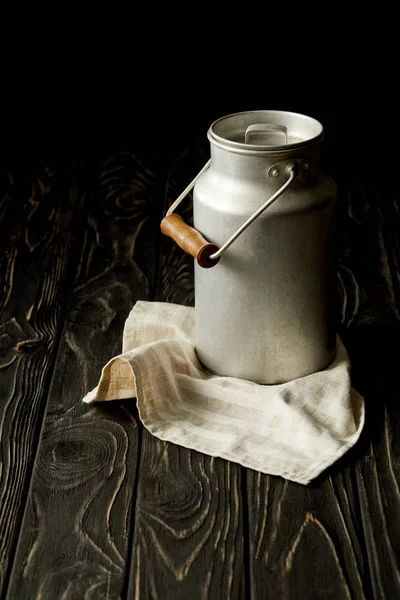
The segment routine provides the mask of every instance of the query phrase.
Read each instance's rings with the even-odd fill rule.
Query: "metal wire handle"
[[[209,167],[211,163],[211,159],[210,158],[201,170],[192,181],[179,196],[173,203],[166,213],[166,217],[173,213],[182,201],[193,188],[195,184],[198,179]]]
[[[263,212],[277,200],[292,183],[296,177],[297,173],[296,167],[293,163],[286,167],[286,172],[290,175],[287,180],[276,193],[263,204],[256,212],[251,215],[235,233],[220,247],[218,251],[210,255],[208,259],[215,260],[220,258],[221,256],[231,245]],[[211,163],[211,158],[205,165],[192,181],[174,202],[168,210],[166,216],[171,215],[187,195],[193,188],[196,182],[199,178],[209,167]]]

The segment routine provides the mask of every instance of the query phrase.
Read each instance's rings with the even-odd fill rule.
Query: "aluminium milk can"
[[[333,302],[335,293],[334,229],[335,185],[319,166],[323,129],[319,122],[307,116],[283,111],[254,111],[225,116],[212,124],[208,132],[211,148],[211,159],[171,207],[162,223],[162,232],[174,238],[181,247],[195,257],[195,294],[196,352],[201,362],[216,374],[247,379],[262,384],[277,384],[301,377],[325,368],[334,358],[336,345],[335,316]],[[194,228],[188,227],[174,210],[194,185]]]

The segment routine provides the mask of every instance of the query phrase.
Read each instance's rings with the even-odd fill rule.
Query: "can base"
[[[229,368],[219,369],[209,361],[209,357],[205,356],[196,347],[196,354],[203,366],[214,374],[221,377],[230,377],[237,378],[252,382],[261,385],[280,385],[312,374],[327,369],[336,357],[337,349],[336,347],[329,353],[327,354],[321,362],[308,369],[303,369],[296,372],[293,372],[285,376],[281,374],[274,377],[273,376],[261,377],[251,373],[237,370],[230,370]]]

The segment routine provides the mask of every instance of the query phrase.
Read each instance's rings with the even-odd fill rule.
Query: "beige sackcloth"
[[[159,438],[209,455],[226,459],[267,474],[278,475],[301,484],[306,484],[343,455],[359,438],[364,422],[364,400],[351,386],[349,357],[340,339],[336,359],[325,370],[279,385],[261,385],[242,379],[218,376],[205,369],[199,361],[194,348],[195,309],[174,304],[141,301],[136,303],[125,323],[122,354],[110,360],[103,369],[99,385],[82,399],[87,403],[131,398],[136,397],[140,419],[151,434]]]

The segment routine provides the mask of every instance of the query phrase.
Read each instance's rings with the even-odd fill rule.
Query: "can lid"
[[[245,154],[267,154],[301,148],[318,143],[323,137],[323,126],[316,120],[308,116],[291,112],[271,110],[251,111],[238,113],[225,116],[215,121],[211,126],[208,132],[208,138],[213,144],[228,150]]]

